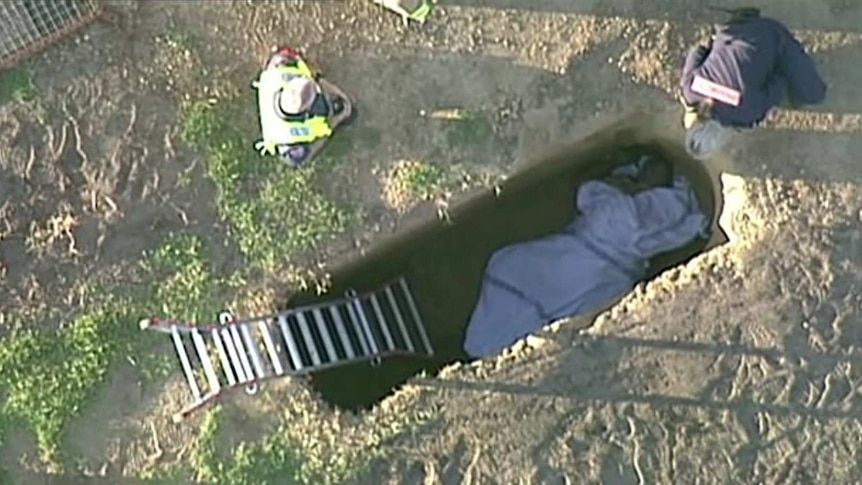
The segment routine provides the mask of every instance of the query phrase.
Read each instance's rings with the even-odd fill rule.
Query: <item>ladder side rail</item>
[[[238,391],[241,388],[238,386],[225,387],[218,393],[211,394],[202,399],[196,400],[185,407],[180,411],[174,414],[174,421],[177,422],[181,420],[197,410],[222,398],[227,394]],[[262,383],[280,377],[270,373],[266,378],[254,381],[258,383]]]
[[[314,367],[307,367],[302,370],[291,374],[295,376],[301,376],[322,371],[333,368],[355,364],[375,361],[377,359],[382,359],[393,356],[416,357],[416,353],[400,350],[395,350],[391,351],[387,351],[377,355],[366,355],[358,356],[352,359],[348,359],[325,363]],[[424,356],[424,354],[417,354],[420,356]]]

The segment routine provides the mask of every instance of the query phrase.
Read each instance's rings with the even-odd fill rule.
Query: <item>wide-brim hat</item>
[[[289,81],[281,91],[279,95],[278,103],[281,110],[287,114],[300,114],[308,111],[311,107],[316,97],[317,91],[314,81],[305,77],[295,77]]]

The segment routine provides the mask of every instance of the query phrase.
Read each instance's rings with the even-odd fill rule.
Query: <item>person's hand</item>
[[[340,96],[336,96],[331,99],[331,105],[332,109],[331,120],[332,124],[337,124],[350,117],[352,110],[352,103],[347,99]]]

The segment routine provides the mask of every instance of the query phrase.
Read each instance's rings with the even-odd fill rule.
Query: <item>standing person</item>
[[[817,71],[814,61],[786,26],[775,20],[761,16],[757,8],[734,9],[731,21],[717,27],[709,46],[698,45],[689,50],[682,67],[680,83],[680,100],[685,107],[683,122],[686,132],[686,149],[697,158],[706,159],[721,148],[730,132],[734,130],[753,128],[762,122],[770,110],[787,100],[791,107],[821,103],[825,98],[827,88]]]
[[[322,77],[320,73],[315,71],[299,52],[289,48],[274,51],[254,85],[258,90],[259,112],[262,136],[256,147],[261,153],[280,154],[288,164],[295,167],[308,162],[322,147],[323,143],[331,136],[336,127],[350,117],[352,109],[348,96],[336,86]]]

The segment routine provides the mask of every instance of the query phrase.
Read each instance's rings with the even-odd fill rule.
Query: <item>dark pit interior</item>
[[[424,371],[432,375],[448,364],[467,358],[461,349],[466,325],[479,294],[481,279],[486,261],[495,250],[505,245],[537,238],[557,231],[575,217],[574,199],[576,188],[585,180],[602,176],[614,168],[610,155],[622,148],[639,145],[660,153],[692,181],[703,209],[712,216],[714,232],[719,230],[715,222],[720,202],[712,179],[701,163],[691,159],[679,145],[665,140],[644,137],[631,123],[621,122],[554,152],[516,173],[503,184],[499,195],[489,188],[453,208],[449,223],[435,219],[407,228],[372,248],[363,256],[333,271],[331,292],[321,296],[310,293],[293,295],[290,306],[329,299],[352,288],[359,292],[373,290],[403,274],[407,277],[437,355],[435,359],[387,358],[376,368],[368,363],[354,364],[318,372],[311,376],[311,385],[330,404],[343,409],[358,410],[372,407],[414,375]],[[677,250],[659,255],[652,259],[649,279],[669,268],[682,264],[712,246],[725,242],[722,234],[708,242],[699,240]]]

